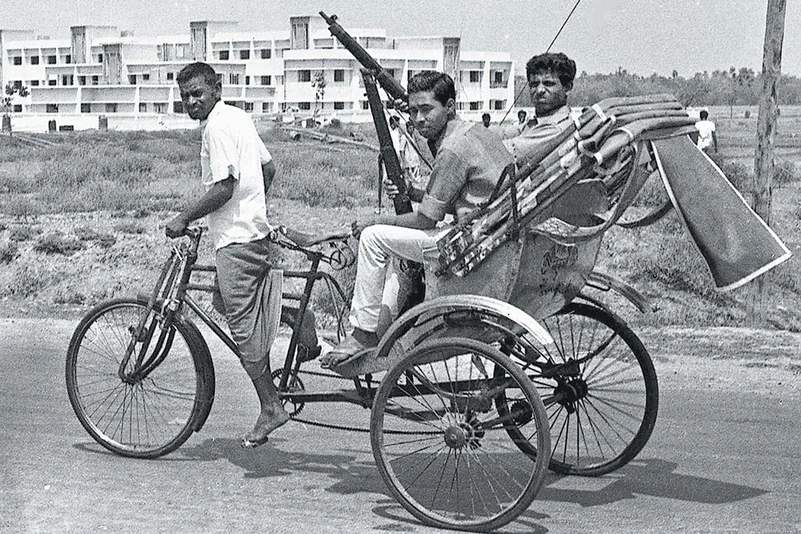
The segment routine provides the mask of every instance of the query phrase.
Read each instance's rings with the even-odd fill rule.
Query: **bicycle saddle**
[[[296,230],[289,228],[284,225],[280,225],[277,229],[278,233],[283,236],[296,245],[305,248],[332,241],[340,241],[346,239],[351,235],[351,231],[342,229],[318,233],[309,233]]]

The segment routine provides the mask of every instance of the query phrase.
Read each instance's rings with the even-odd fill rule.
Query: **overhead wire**
[[[545,53],[551,52],[550,51],[557,39],[578,7],[582,0],[577,0],[573,7],[556,33],[546,50]],[[499,125],[503,124],[509,114],[516,104],[520,97],[527,88],[527,82],[517,94],[511,105],[507,110]]]

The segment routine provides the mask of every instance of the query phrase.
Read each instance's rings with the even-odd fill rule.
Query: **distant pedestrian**
[[[527,112],[524,110],[519,110],[517,114],[519,123],[521,125],[525,123],[527,118]]]
[[[491,117],[489,113],[483,113],[482,116],[482,122],[484,126],[484,127],[488,128],[490,127]]]
[[[714,151],[718,153],[718,144],[716,134],[716,127],[713,121],[708,119],[708,111],[702,110],[700,113],[700,121],[696,122],[695,126],[699,133],[697,143],[698,148],[706,152],[710,145],[714,144]]]

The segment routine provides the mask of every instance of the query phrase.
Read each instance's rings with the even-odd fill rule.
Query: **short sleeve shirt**
[[[514,161],[497,135],[486,129],[483,125],[466,122],[457,118],[449,121],[445,134],[434,144],[429,143],[435,156],[434,164],[425,195],[418,209],[420,213],[435,221],[441,221],[447,213],[454,215],[458,221],[488,200],[506,167]]]
[[[699,133],[697,144],[697,148],[704,149],[712,145],[713,138],[712,133],[716,131],[716,128],[714,122],[707,120],[703,120],[695,123],[695,126]]]
[[[207,222],[216,250],[233,243],[247,243],[266,237],[271,229],[267,220],[262,168],[262,164],[270,162],[272,157],[259,136],[251,119],[243,110],[219,101],[214,107],[208,117],[201,125],[203,129],[201,152],[202,181],[207,191],[216,183],[231,177],[235,180],[233,195],[224,205],[207,216]]]
[[[545,142],[557,136],[572,124],[569,107],[563,106],[550,115],[530,120],[521,126],[515,124],[515,129],[510,128],[506,132],[504,143],[509,151],[513,154],[515,163],[519,166]]]

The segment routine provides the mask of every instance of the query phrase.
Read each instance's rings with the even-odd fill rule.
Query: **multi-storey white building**
[[[70,40],[37,39],[33,32],[0,30],[0,80],[5,88],[8,84],[29,88],[30,96],[14,98],[13,107],[15,120],[27,117],[53,118],[56,113],[61,123],[76,122],[97,124],[96,115],[103,115],[114,121],[159,117],[163,120],[182,113],[175,77],[182,67],[193,61],[205,61],[213,66],[223,81],[223,99],[257,115],[288,111],[319,112],[352,120],[369,117],[358,61],[332,36],[321,16],[290,17],[290,29],[264,32],[238,32],[236,22],[191,21],[188,36],[136,37],[108,26],[72,26]],[[514,64],[508,53],[462,51],[459,37],[388,37],[385,30],[348,28],[349,33],[404,85],[411,75],[423,70],[443,70],[450,73],[457,83],[459,107],[468,112],[503,110],[514,100]],[[314,82],[325,81],[324,92],[318,91]]]

